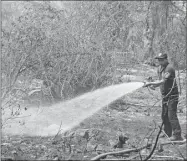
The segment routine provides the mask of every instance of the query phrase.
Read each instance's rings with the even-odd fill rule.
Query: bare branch
[[[112,152],[105,153],[97,156],[91,159],[92,160],[100,160],[102,158],[107,156],[108,155],[123,154],[133,152],[137,152],[150,146],[150,144],[148,144],[148,145],[140,147],[141,148],[133,149],[129,149],[120,151]]]
[[[186,15],[185,11],[180,8],[177,6],[176,6],[174,2],[170,1],[169,1],[172,6],[176,8],[174,9],[176,9],[181,12],[181,13]]]

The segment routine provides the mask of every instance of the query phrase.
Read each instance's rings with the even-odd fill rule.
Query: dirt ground
[[[17,136],[2,136],[1,150],[2,158],[7,157],[13,157],[12,151],[16,150],[19,156],[21,156],[25,160],[29,159],[36,160],[51,160],[55,159],[64,160],[89,160],[94,157],[105,152],[118,151],[129,149],[138,148],[147,144],[147,139],[154,141],[159,130],[158,125],[161,126],[161,106],[159,89],[152,91],[146,88],[142,88],[134,92],[125,96],[121,99],[101,110],[89,118],[85,120],[78,126],[65,134],[54,137],[39,137]],[[158,146],[152,156],[151,160],[178,160],[182,159],[182,156],[187,159],[186,148],[186,143],[181,145],[166,145],[163,147],[163,151],[160,152]],[[178,108],[178,115],[182,130],[183,138],[186,134],[186,115],[185,86],[183,86],[182,95],[180,95],[180,102]],[[150,154],[150,150],[144,149],[140,153],[136,152],[128,153],[124,155],[109,155],[104,159],[114,159],[118,160],[123,159],[141,160],[140,155],[143,159]],[[114,148],[114,146],[118,141],[119,135],[125,135],[128,139],[122,148]],[[136,158],[130,158],[136,156]]]

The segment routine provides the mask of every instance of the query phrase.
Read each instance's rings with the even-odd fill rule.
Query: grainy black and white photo
[[[1,1],[1,7],[1,109],[1,160],[5,161],[18,160],[93,160],[97,161],[112,160],[187,160],[187,149],[186,88],[187,79],[186,74],[187,68],[186,29],[186,1],[173,1],[168,1]]]

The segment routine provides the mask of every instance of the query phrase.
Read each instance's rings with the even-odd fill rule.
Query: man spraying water
[[[162,118],[164,125],[164,129],[165,133],[169,136],[171,141],[183,140],[181,136],[181,129],[177,115],[177,108],[179,96],[178,87],[176,81],[175,75],[175,71],[174,67],[170,64],[169,63],[167,58],[167,54],[160,53],[154,58],[157,59],[159,64],[159,67],[157,71],[159,79],[158,81],[146,82],[145,81],[144,87],[151,87],[151,89],[155,89],[153,88],[160,86],[160,88],[162,96]]]

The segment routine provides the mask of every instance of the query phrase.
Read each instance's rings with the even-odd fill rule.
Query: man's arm
[[[174,77],[174,74],[175,72],[174,68],[170,67],[166,68],[166,70],[164,76],[161,80],[158,80],[153,82],[149,82],[145,83],[144,87],[146,87],[151,86],[151,85],[155,88],[163,84],[166,80],[171,79],[175,78]]]
[[[165,81],[163,78],[162,80],[158,80],[153,82],[149,82],[145,83],[144,87],[153,86],[153,88],[155,88],[163,84]]]
[[[154,85],[153,86],[153,87],[157,87],[163,84],[165,81],[166,80],[162,79],[160,80],[159,80],[153,82],[149,82],[145,84],[148,86]]]

